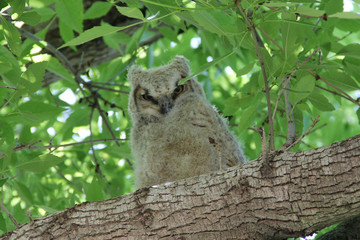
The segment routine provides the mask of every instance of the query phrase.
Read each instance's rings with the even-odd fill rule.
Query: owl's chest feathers
[[[209,152],[213,148],[208,139],[211,137],[211,130],[204,128],[202,121],[197,124],[186,118],[172,118],[169,115],[169,118],[160,119],[156,122],[150,122],[145,125],[134,126],[132,135],[132,139],[137,139],[137,141],[132,143],[134,147],[140,150],[144,154],[141,158],[148,158],[155,153],[159,159],[163,159],[165,161],[176,161],[183,158],[184,155],[198,157],[199,154]]]

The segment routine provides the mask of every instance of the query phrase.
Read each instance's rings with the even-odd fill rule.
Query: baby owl
[[[130,68],[128,76],[131,86],[131,90],[129,98],[129,109],[133,123],[131,131],[131,146],[135,161],[135,185],[136,189],[144,187],[182,179],[215,171],[236,165],[244,161],[243,155],[238,143],[228,129],[224,121],[207,101],[202,87],[195,79],[191,79],[182,84],[178,84],[181,80],[190,75],[190,70],[187,59],[182,56],[176,56],[171,64],[148,70],[144,70],[138,66]]]

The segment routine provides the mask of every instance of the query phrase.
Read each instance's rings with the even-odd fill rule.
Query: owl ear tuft
[[[189,61],[183,56],[179,56],[179,55],[175,57],[171,64],[174,67],[179,71],[182,77],[186,77],[190,75],[190,68],[188,63]]]
[[[135,65],[136,66],[133,66],[129,69],[128,74],[127,76],[129,81],[132,86],[135,86],[137,82],[139,82],[140,79],[143,78],[143,77],[146,72],[139,66]]]

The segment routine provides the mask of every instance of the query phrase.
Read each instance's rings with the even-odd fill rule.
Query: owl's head
[[[172,109],[181,98],[185,97],[189,94],[194,93],[200,94],[204,96],[204,93],[199,83],[195,80],[191,79],[182,84],[179,84],[181,80],[190,75],[190,70],[187,59],[182,56],[176,56],[174,60],[168,65],[148,70],[143,70],[141,67],[137,66],[132,67],[129,71],[128,76],[131,86],[131,90],[129,98],[129,109],[134,119],[138,115],[148,118],[160,118],[170,112]]]

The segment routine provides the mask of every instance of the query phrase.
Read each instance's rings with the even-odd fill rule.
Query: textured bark
[[[360,135],[322,148],[301,152],[287,153],[277,156],[271,161],[271,171],[263,174],[261,161],[251,161],[237,167],[229,169],[225,172],[217,172],[148,188],[141,189],[131,194],[99,202],[87,202],[54,214],[40,218],[4,235],[0,239],[102,239],[118,238],[129,239],[280,239],[307,235],[332,224],[360,215]]]

